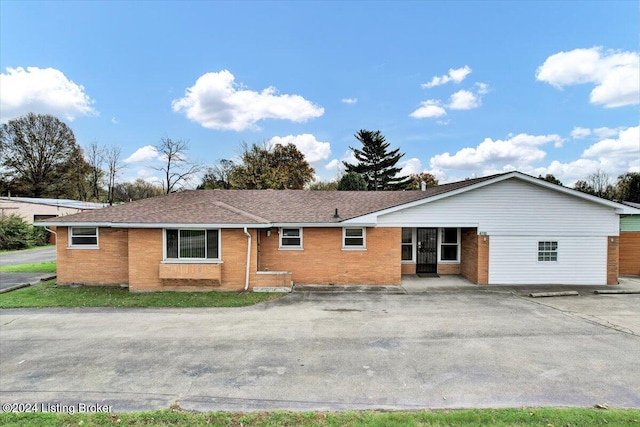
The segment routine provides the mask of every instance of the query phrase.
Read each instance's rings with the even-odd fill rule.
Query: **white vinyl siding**
[[[574,284],[578,285],[605,284],[607,279],[607,237],[545,236],[541,237],[529,236],[491,236],[489,248],[489,284]],[[557,261],[539,261],[539,242],[557,242]]]
[[[405,209],[378,217],[378,226],[413,227],[478,227],[478,231],[493,236],[502,235],[509,236],[521,235],[616,236],[619,232],[619,218],[613,209],[515,179],[511,179],[453,196]]]

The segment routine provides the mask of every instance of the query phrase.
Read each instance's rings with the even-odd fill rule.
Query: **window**
[[[440,261],[458,261],[459,235],[457,228],[441,228],[441,240]]]
[[[413,228],[402,228],[402,261],[413,261]]]
[[[539,241],[538,244],[538,261],[544,262],[551,261],[558,261],[558,241]]]
[[[357,228],[343,228],[343,249],[365,249],[365,228],[359,227]]]
[[[219,242],[220,234],[219,230],[211,229],[207,230],[201,229],[165,229],[166,255],[166,259],[219,259]]]
[[[69,230],[69,237],[70,247],[98,247],[98,227],[71,227]]]
[[[302,228],[282,228],[280,231],[280,249],[302,249]]]

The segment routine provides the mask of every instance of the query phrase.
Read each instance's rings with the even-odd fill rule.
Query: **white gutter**
[[[54,231],[45,226],[44,229],[49,232],[55,235],[57,239],[57,233]]]
[[[251,235],[248,231],[247,227],[244,227],[244,233],[247,237],[248,238],[247,249],[246,264],[245,283],[244,290],[247,291],[249,286],[250,272],[250,261],[251,247],[252,239]]]

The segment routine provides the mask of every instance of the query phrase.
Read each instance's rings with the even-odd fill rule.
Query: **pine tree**
[[[367,183],[367,189],[370,191],[393,190],[402,190],[406,188],[410,181],[409,177],[401,176],[397,176],[401,169],[396,166],[397,162],[405,155],[399,152],[399,148],[391,151],[387,151],[390,145],[379,131],[360,130],[355,136],[363,145],[362,150],[350,147],[358,161],[357,165],[343,162],[346,169],[345,173],[354,172],[362,175]]]

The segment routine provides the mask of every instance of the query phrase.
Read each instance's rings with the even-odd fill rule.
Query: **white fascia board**
[[[420,222],[404,223],[392,223],[378,224],[377,227],[384,228],[398,228],[402,227],[407,228],[479,228],[479,223],[444,222],[424,222]]]
[[[119,223],[97,222],[64,222],[45,221],[34,224],[40,226],[81,227],[121,228],[149,228],[153,229],[164,228],[210,228],[223,229],[254,228],[270,228],[271,224],[196,224],[190,223],[186,224],[178,223]]]
[[[34,222],[34,226],[40,226],[49,227],[53,226],[58,227],[95,227],[108,228],[113,227],[113,224],[108,222],[67,222],[45,221],[39,221],[35,223]]]
[[[332,223],[275,223],[271,225],[271,227],[280,228],[342,228],[346,226],[373,227],[377,225],[375,222],[369,222],[359,221],[356,223],[351,223],[347,221]]]

